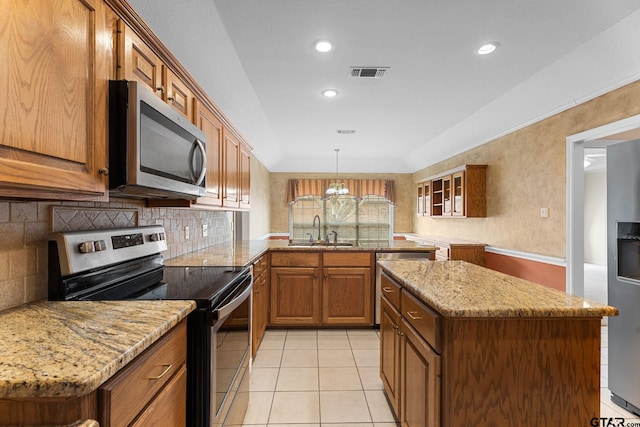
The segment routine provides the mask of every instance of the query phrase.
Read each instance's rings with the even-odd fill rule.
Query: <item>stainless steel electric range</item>
[[[166,233],[162,226],[52,233],[49,239],[49,300],[123,300],[127,299],[146,300],[194,300],[198,308],[188,316],[187,383],[187,426],[223,426],[228,418],[241,419],[248,404],[250,332],[250,299],[253,281],[250,268],[233,266],[171,267],[164,265],[162,253],[167,249]]]

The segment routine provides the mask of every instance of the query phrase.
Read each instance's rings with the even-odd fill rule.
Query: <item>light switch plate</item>
[[[540,211],[540,217],[543,218],[548,218],[549,216],[549,208],[541,208]]]
[[[189,227],[187,226],[185,226],[184,229],[185,240],[189,240],[190,238]]]

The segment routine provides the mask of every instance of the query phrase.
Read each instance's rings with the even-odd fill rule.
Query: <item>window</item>
[[[348,196],[338,196],[326,200],[318,196],[307,196],[299,197],[296,202],[290,205],[289,233],[293,241],[318,240],[318,223],[313,227],[313,222],[316,215],[320,217],[320,240],[326,240],[329,235],[329,240],[333,241],[333,230],[337,233],[338,241],[354,243],[363,246],[375,246],[381,244],[386,246],[393,237],[393,206],[382,196],[366,195],[359,199]]]

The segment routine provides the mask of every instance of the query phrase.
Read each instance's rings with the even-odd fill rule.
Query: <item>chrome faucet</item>
[[[312,226],[315,226],[316,224],[316,218],[318,222],[318,230],[317,241],[321,241],[321,221],[319,215],[315,215],[314,217]]]

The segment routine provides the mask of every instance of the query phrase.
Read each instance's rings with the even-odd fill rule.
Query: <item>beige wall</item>
[[[249,231],[251,239],[256,239],[270,233],[270,212],[271,191],[270,172],[262,165],[263,164],[252,155],[251,166],[251,210],[249,215],[250,219],[250,229]]]
[[[476,241],[502,248],[556,257],[565,258],[566,166],[566,138],[571,135],[640,113],[640,81],[626,86],[466,152],[445,161],[416,172],[413,177],[415,182],[427,177],[464,164],[487,164],[487,219],[450,219],[414,217],[414,232],[427,235],[441,235]],[[549,218],[540,218],[540,210],[543,206],[549,208]]]
[[[397,204],[394,210],[394,232],[398,233],[405,232],[411,232],[413,227],[413,199],[414,185],[411,174],[341,174],[341,178],[346,179],[393,179],[395,182],[397,197]],[[270,228],[272,233],[287,233],[289,214],[287,202],[288,179],[305,178],[325,178],[330,179],[334,178],[335,174],[289,173],[270,173],[271,187],[271,224]]]

